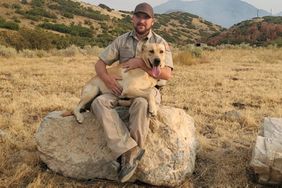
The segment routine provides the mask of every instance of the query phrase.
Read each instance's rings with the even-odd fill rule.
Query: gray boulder
[[[65,176],[80,179],[92,179],[97,178],[113,180],[117,180],[117,174],[120,164],[113,160],[111,153],[107,146],[102,126],[96,121],[94,115],[90,112],[84,113],[85,119],[83,124],[78,124],[73,116],[65,117],[61,117],[61,112],[52,112],[45,117],[36,133],[36,141],[41,160],[52,170]],[[159,111],[157,118],[153,119],[150,124],[150,130],[146,141],[145,154],[140,162],[136,172],[131,181],[138,180],[149,184],[161,186],[179,186],[187,177],[191,175],[194,169],[196,152],[196,142],[194,122],[192,118],[186,114],[184,110],[170,107],[162,106]],[[125,109],[117,111],[126,120],[128,116]]]

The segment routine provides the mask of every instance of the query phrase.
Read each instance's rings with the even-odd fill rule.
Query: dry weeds
[[[185,109],[187,113],[194,117],[200,145],[197,157],[195,173],[191,179],[196,187],[252,187],[256,186],[248,177],[246,171],[251,155],[252,148],[262,119],[267,116],[282,117],[282,49],[233,49],[228,50],[218,50],[211,52],[205,52],[204,56],[211,63],[197,64],[190,66],[176,63],[173,78],[164,90],[163,104]],[[0,57],[0,177],[0,187],[133,187],[142,187],[142,185],[120,185],[116,183],[105,181],[79,181],[63,177],[50,171],[41,163],[36,154],[36,147],[34,139],[34,134],[44,116],[49,112],[56,110],[71,109],[79,100],[80,89],[83,85],[94,73],[93,63],[98,59],[96,57],[78,55],[71,57],[54,56],[39,58],[32,58],[16,57],[7,59]],[[188,181],[181,187],[188,187]]]

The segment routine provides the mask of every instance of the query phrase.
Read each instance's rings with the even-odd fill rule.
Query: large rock
[[[111,158],[111,152],[108,148],[104,136],[103,128],[97,122],[91,112],[84,112],[85,120],[82,124],[78,124],[72,116],[68,117],[60,117],[61,112],[52,112],[45,117],[36,134],[36,140],[41,159],[54,171],[62,174],[66,176],[81,179],[89,179],[100,178],[112,180],[117,180],[118,163]],[[194,123],[193,119],[181,109],[162,106],[159,111],[157,118],[151,121],[150,126],[150,130],[146,141],[145,154],[140,162],[137,170],[131,181],[138,180],[150,184],[162,186],[176,186],[182,183],[187,176],[191,175],[194,169],[196,150],[196,143]],[[127,110],[118,110],[120,115],[126,120],[127,114]]]
[[[261,129],[256,141],[256,144],[254,148],[250,165],[252,168],[256,176],[259,183],[268,184],[282,184],[282,118],[265,118]]]

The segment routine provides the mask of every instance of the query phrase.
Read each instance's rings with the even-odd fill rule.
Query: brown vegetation
[[[174,77],[164,89],[163,98],[163,104],[182,108],[195,119],[195,124],[199,141],[199,150],[197,156],[195,174],[182,186],[186,188],[191,180],[195,187],[244,187],[255,186],[246,173],[252,150],[259,126],[265,116],[282,117],[282,49],[269,49],[263,48],[261,49],[227,49],[211,51],[204,51],[203,56],[211,63],[187,65],[180,61],[175,62]],[[84,84],[94,73],[93,63],[97,61],[97,56],[85,55],[78,54],[70,57],[58,56],[28,58],[17,56],[13,56],[9,58],[0,57],[0,176],[0,187],[113,187],[120,187],[124,186],[113,182],[96,180],[88,181],[79,181],[63,177],[50,171],[40,161],[36,153],[36,145],[34,139],[34,134],[44,116],[51,111],[70,109],[78,102],[81,88]],[[126,186],[133,186],[131,183]]]
[[[275,17],[267,16],[269,17],[258,18],[251,20],[244,21],[231,27],[231,28],[223,32],[219,33],[215,36],[211,37],[210,38],[207,43],[210,45],[229,44],[233,44],[248,43],[252,45],[264,46],[270,44],[272,42],[277,39],[282,39],[282,17]],[[282,47],[282,43],[277,41],[276,44]]]

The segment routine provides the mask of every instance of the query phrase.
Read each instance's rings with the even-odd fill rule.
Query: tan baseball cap
[[[154,16],[154,14],[152,6],[147,3],[141,3],[137,5],[134,11],[134,14],[138,13],[141,12],[139,13],[144,13],[148,15],[149,17],[153,18]]]

